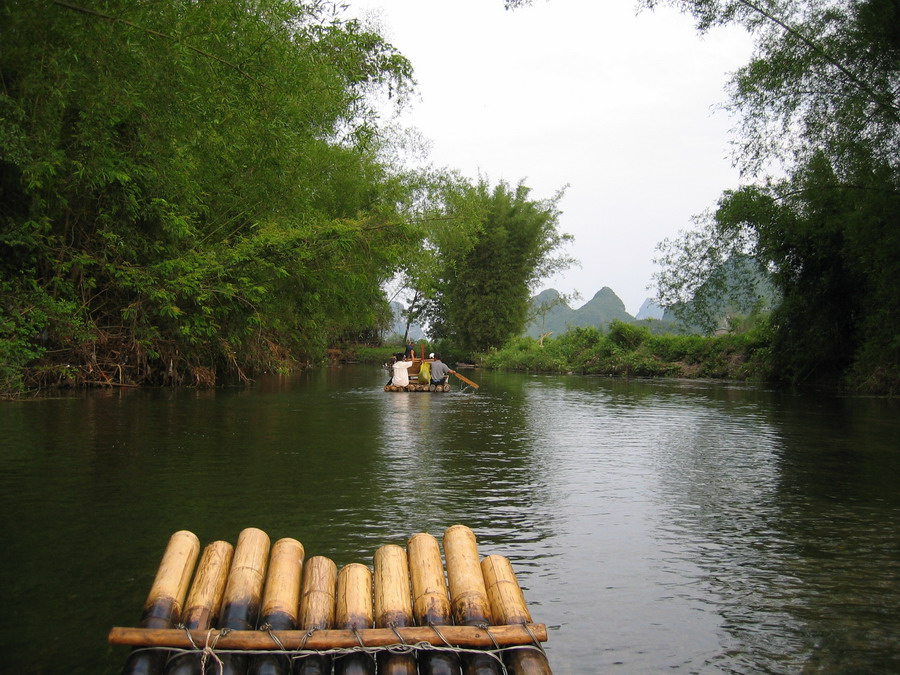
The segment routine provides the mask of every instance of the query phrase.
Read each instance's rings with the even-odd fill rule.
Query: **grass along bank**
[[[542,372],[559,372],[632,377],[690,377],[765,380],[771,372],[769,343],[766,326],[759,326],[748,332],[709,337],[693,335],[653,335],[646,328],[614,321],[605,333],[593,327],[573,328],[556,338],[545,339],[542,344],[537,340],[527,337],[516,338],[501,348],[485,353],[478,363],[488,368]]]

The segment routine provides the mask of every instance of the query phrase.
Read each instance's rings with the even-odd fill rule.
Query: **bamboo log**
[[[225,585],[233,555],[233,545],[224,541],[215,541],[206,546],[201,557],[180,621],[187,629],[204,630],[212,627],[213,621],[220,611]],[[202,672],[201,657],[200,653],[182,653],[172,657],[166,665],[165,675],[198,675]]]
[[[479,625],[492,623],[490,608],[479,560],[476,538],[472,530],[463,525],[454,525],[445,531],[443,539],[451,601],[451,608],[455,623],[459,625]],[[494,674],[498,675],[501,671],[500,664],[492,655],[476,655],[463,656],[463,672],[467,675],[481,675]]]
[[[443,539],[453,616],[455,623],[459,625],[491,624],[490,606],[480,565],[476,539],[472,530],[464,525],[454,525],[445,531]]]
[[[246,528],[240,533],[234,554],[233,561],[224,593],[223,606],[219,620],[219,627],[237,630],[251,630],[255,628],[260,606],[270,542],[268,535],[261,530],[254,528]],[[223,654],[221,675],[242,675],[247,672],[248,658],[244,654]]]
[[[341,569],[338,577],[335,612],[335,624],[340,628],[358,630],[371,628],[373,621],[372,576],[368,567],[359,563],[350,563]],[[371,655],[364,653],[358,653],[335,658],[335,675],[374,675],[376,664]]]
[[[280,649],[279,643],[289,650],[303,648],[316,650],[359,647],[358,637],[367,647],[387,647],[398,643],[397,632],[408,643],[423,642],[434,645],[445,645],[433,628],[426,626],[412,626],[393,629],[364,629],[360,630],[332,629],[316,631],[310,636],[306,630],[272,631],[278,642],[274,641],[268,632],[255,630],[232,630],[223,635],[221,630],[150,629],[126,627],[113,627],[108,636],[108,644],[115,645],[186,648],[192,648],[194,644],[205,645],[207,640],[223,650],[251,650]],[[513,646],[533,643],[533,638],[522,624],[491,626],[489,632],[478,626],[436,626],[440,632],[452,646],[478,648],[492,647],[495,643],[501,646]],[[541,643],[547,640],[546,625],[538,623],[526,625]]]
[[[333,561],[323,556],[316,556],[309,559],[305,566],[301,592],[299,627],[305,630],[330,630],[334,624],[335,600],[337,577],[337,567]],[[294,666],[294,675],[330,675],[332,668],[332,658],[324,655],[315,655],[296,660]]]
[[[302,569],[305,553],[303,545],[294,538],[284,538],[278,540],[273,547],[269,563],[269,567],[263,599],[262,622],[269,624],[274,630],[290,630],[297,626]]]
[[[173,533],[169,540],[147,598],[139,625],[143,628],[152,629],[164,629],[171,628],[180,616],[182,605],[186,596],[190,579],[199,553],[200,543],[195,534],[185,530]],[[139,650],[129,655],[123,668],[123,675],[154,675],[162,672],[168,655],[164,650]]]
[[[494,620],[506,624],[527,624],[532,622],[525,599],[508,558],[498,555],[491,555],[484,558],[481,562],[482,571]],[[505,653],[504,660],[508,668],[516,675],[552,675],[548,660],[543,651],[536,649],[517,649]]]
[[[182,616],[182,623],[188,628],[202,629],[210,627],[220,611],[226,582],[233,558],[234,548],[229,542],[219,540],[207,545],[201,558]]]
[[[374,599],[375,617],[375,627],[380,628],[405,627],[413,624],[409,570],[406,551],[401,547],[394,545],[384,545],[377,550],[374,557],[374,575],[375,595]],[[386,652],[378,655],[377,664],[379,675],[416,675],[417,670],[415,656],[411,654],[399,654]]]
[[[439,625],[444,626],[452,624],[450,603],[438,541],[431,534],[420,533],[411,537],[407,543],[413,599],[413,618],[419,626]],[[419,653],[419,662],[421,675],[457,675],[460,671],[460,661],[457,654],[451,652],[429,651]]]
[[[297,623],[302,569],[305,552],[302,544],[294,538],[282,538],[277,541],[272,548],[268,569],[259,624],[259,629],[284,630],[296,629]],[[290,656],[285,654],[266,654],[250,658],[249,675],[290,675],[292,666]]]

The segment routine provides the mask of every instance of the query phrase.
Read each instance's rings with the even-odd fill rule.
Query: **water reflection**
[[[462,522],[476,529],[481,541],[487,545],[504,544],[510,549],[531,545],[549,535],[548,524],[537,504],[544,504],[548,489],[535,449],[525,434],[527,413],[509,391],[497,390],[486,396],[458,390],[450,394],[390,393],[382,398],[381,440],[378,445],[384,466],[380,474],[398,498],[408,522],[420,523],[420,529],[438,535],[450,524]]]
[[[9,551],[0,561],[8,602],[0,636],[9,672],[117,673],[123,654],[104,645],[108,627],[135,623],[166,539],[176,529],[192,529],[204,543],[220,538],[232,541],[248,525],[302,540],[309,555],[329,555],[339,564],[367,562],[381,543],[403,544],[417,530],[439,535],[457,521],[475,529],[482,551],[511,557],[535,619],[550,625],[550,660],[557,674],[593,672],[789,673],[900,672],[896,635],[900,634],[900,508],[897,404],[888,401],[799,397],[729,383],[625,381],[596,378],[478,373],[481,389],[441,394],[385,393],[380,368],[324,368],[291,378],[267,377],[250,390],[107,392],[13,403],[0,407],[0,516]]]

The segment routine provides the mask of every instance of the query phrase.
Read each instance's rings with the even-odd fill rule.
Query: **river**
[[[4,604],[0,619],[3,673],[116,673],[128,649],[106,645],[110,627],[136,625],[168,537],[180,528],[196,532],[203,545],[219,538],[235,543],[241,528],[258,526],[275,539],[295,536],[311,555],[371,565],[376,548],[463,522],[476,532],[481,553],[510,557],[535,621],[548,624],[547,652],[555,673],[899,673],[900,655],[900,403],[884,399],[799,395],[742,384],[700,381],[651,381],[471,371],[481,390],[460,389],[444,394],[385,394],[383,370],[362,365],[313,370],[291,377],[267,377],[248,389],[70,391],[48,397],[0,403],[0,514],[5,552],[0,558]]]

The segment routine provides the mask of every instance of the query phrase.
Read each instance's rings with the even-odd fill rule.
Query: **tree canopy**
[[[0,304],[0,384],[8,388],[20,381],[24,364],[45,383],[76,378],[72,364],[83,364],[79,379],[211,383],[217,372],[276,367],[289,354],[313,353],[335,337],[374,326],[389,316],[381,286],[397,270],[402,244],[415,236],[395,211],[406,191],[401,178],[380,157],[383,136],[370,100],[380,90],[401,101],[413,84],[411,64],[382,38],[355,21],[343,20],[332,3],[283,0],[238,0],[226,3],[105,1],[80,4],[50,0],[11,0],[0,7]]]
[[[668,250],[679,250],[659,277],[661,298],[702,286],[717,260],[730,253],[752,254],[761,270],[771,274],[782,299],[772,318],[776,369],[793,383],[851,375],[856,386],[895,391],[900,385],[900,297],[897,268],[900,257],[900,98],[900,0],[837,0],[825,3],[807,1],[673,0],[667,3],[694,14],[702,31],[726,22],[740,22],[757,37],[754,58],[731,78],[729,106],[742,120],[737,161],[748,179],[747,185],[724,192],[715,213]],[[644,0],[644,6],[656,6],[656,0]]]
[[[573,261],[558,251],[572,236],[559,232],[557,203],[562,196],[562,192],[547,200],[530,199],[530,189],[522,183],[512,186],[502,181],[493,186],[482,177],[474,184],[463,182],[448,184],[445,196],[447,213],[460,223],[449,233],[438,227],[433,238],[435,253],[425,311],[432,337],[448,339],[469,354],[499,346],[522,332],[529,317],[531,291],[540,280],[570,265]]]

